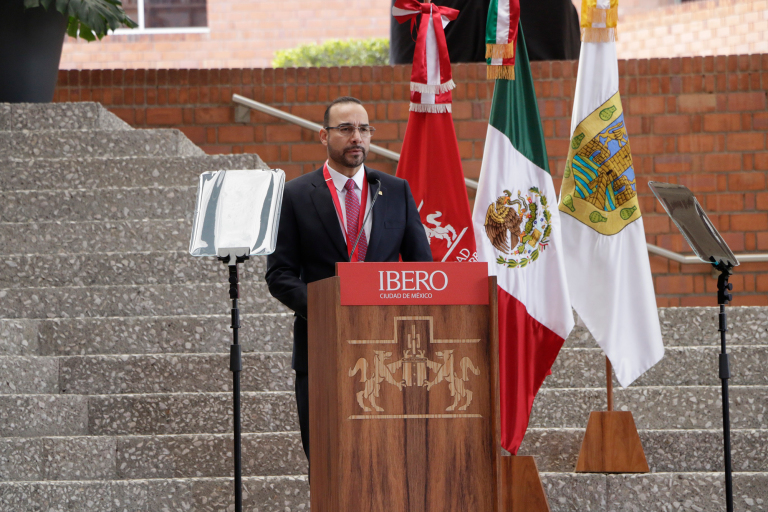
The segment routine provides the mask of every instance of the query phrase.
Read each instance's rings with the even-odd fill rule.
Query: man
[[[271,295],[295,312],[293,357],[292,366],[296,373],[295,389],[303,447],[309,460],[309,430],[307,324],[307,283],[334,276],[336,263],[352,261],[381,262],[412,261],[432,261],[430,247],[407,181],[368,168],[363,165],[369,150],[371,136],[375,130],[369,123],[367,112],[360,101],[351,97],[342,97],[333,101],[324,112],[324,128],[320,130],[321,143],[326,146],[328,159],[323,167],[288,182],[284,190],[276,252],[268,257],[266,279]]]

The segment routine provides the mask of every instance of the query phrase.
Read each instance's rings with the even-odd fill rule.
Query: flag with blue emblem
[[[566,273],[572,306],[612,363],[619,383],[624,387],[628,386],[663,357],[664,353],[651,272],[637,190],[637,178],[631,152],[619,90],[618,67],[615,44],[618,0],[582,0],[582,43],[572,118],[570,147],[561,188],[559,207],[562,221],[562,234]]]

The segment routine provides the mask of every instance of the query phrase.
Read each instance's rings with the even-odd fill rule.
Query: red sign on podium
[[[408,263],[404,262],[384,263],[355,263],[337,263],[337,273],[340,278],[341,293],[340,300],[342,306],[363,305],[484,305],[489,303],[488,274],[487,263],[454,262],[448,263]]]

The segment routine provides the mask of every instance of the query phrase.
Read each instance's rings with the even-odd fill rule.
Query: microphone
[[[360,227],[358,236],[354,245],[351,251],[348,256],[351,262],[351,257],[354,253],[362,235],[364,232],[364,227],[372,211],[379,194],[382,184],[375,171],[371,171],[366,173],[366,179],[370,185],[378,183],[378,186],[370,207],[364,218],[363,225]]]

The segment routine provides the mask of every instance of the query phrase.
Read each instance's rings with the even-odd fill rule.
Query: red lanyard
[[[341,221],[345,239],[347,244],[347,253],[351,249],[351,245],[354,245],[356,240],[349,241],[346,229],[345,218],[342,212],[337,192],[329,171],[326,160],[323,170],[324,179],[330,191],[338,217]],[[368,184],[367,179],[363,179],[363,184],[361,198],[361,204],[358,225],[360,230],[364,230],[363,222],[365,215],[365,211],[368,198]],[[357,247],[351,258],[352,263],[358,261],[358,257],[360,249],[360,243]],[[349,193],[354,193],[354,190],[346,192]]]

